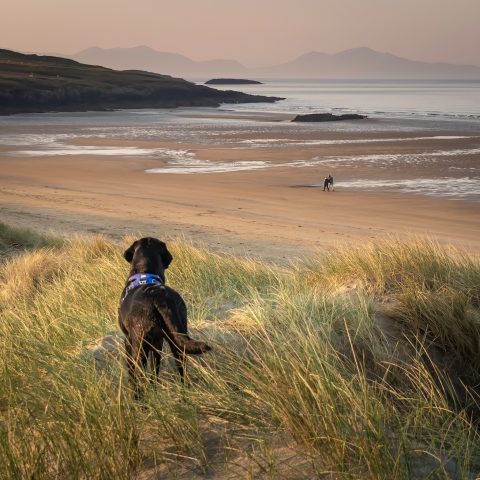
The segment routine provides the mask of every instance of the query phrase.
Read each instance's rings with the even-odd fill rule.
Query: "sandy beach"
[[[141,234],[169,238],[182,238],[195,243],[205,244],[216,250],[257,257],[282,263],[340,243],[362,243],[392,235],[407,238],[426,234],[437,241],[480,251],[479,205],[475,198],[450,198],[440,195],[430,196],[383,188],[349,188],[348,181],[360,182],[408,180],[414,185],[420,178],[453,176],[452,159],[462,179],[462,170],[477,168],[480,154],[474,152],[480,145],[480,138],[469,132],[465,135],[445,135],[446,131],[405,133],[326,132],[311,130],[288,133],[279,145],[275,138],[279,133],[269,131],[252,141],[251,134],[239,132],[211,144],[198,137],[178,140],[110,138],[106,135],[64,139],[63,149],[87,148],[91,150],[79,152],[66,150],[45,151],[41,144],[26,152],[24,146],[0,144],[0,190],[1,220],[12,224],[65,233],[101,233],[118,238],[128,234]],[[147,153],[156,149],[161,152],[185,152],[198,164],[237,166],[239,170],[188,174],[168,173],[172,162],[162,154],[153,157]],[[65,135],[65,128],[53,126],[40,128],[8,126],[1,131],[5,135]],[[419,152],[439,152],[447,150],[454,153],[448,156],[435,156],[434,161],[389,161],[409,158]],[[338,185],[334,192],[323,192],[322,181],[327,173],[332,173]],[[372,158],[388,159],[383,162],[372,162]]]

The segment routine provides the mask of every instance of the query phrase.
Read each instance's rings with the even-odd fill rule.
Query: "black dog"
[[[153,359],[153,365],[158,375],[161,360],[161,356],[164,339],[168,342],[175,359],[182,382],[184,381],[184,370],[185,354],[199,354],[209,351],[210,347],[205,343],[191,339],[187,334],[187,308],[181,296],[173,289],[165,285],[165,271],[173,259],[164,242],[154,238],[148,237],[135,241],[124,253],[124,257],[132,266],[128,279],[122,294],[119,311],[119,324],[126,337],[125,345],[130,377],[136,384],[136,371],[137,365],[146,366],[149,354]]]

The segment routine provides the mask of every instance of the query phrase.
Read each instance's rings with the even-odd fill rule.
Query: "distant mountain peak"
[[[383,52],[377,51],[368,47],[357,47],[355,48],[348,49],[338,52],[332,56],[343,57],[368,58],[384,56],[385,55],[390,55]]]
[[[367,53],[373,53],[378,54],[376,53],[381,53],[383,52],[379,52],[369,47],[363,46],[361,47],[355,47],[348,49],[344,50],[341,52],[340,53],[350,52]]]
[[[103,51],[104,49],[98,46],[90,46],[92,47],[88,47],[80,51],[75,54],[76,55],[87,52],[96,52]]]
[[[320,56],[324,56],[329,55],[323,52],[315,51],[311,51],[304,54],[297,58],[304,58]]]

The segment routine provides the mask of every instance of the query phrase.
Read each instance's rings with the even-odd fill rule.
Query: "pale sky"
[[[265,66],[287,61],[310,51],[333,53],[350,48],[364,46],[416,60],[474,64],[480,66],[480,0],[1,0],[0,15],[0,47],[19,51],[73,53],[91,46],[107,48],[146,45],[158,50],[183,54],[195,60],[222,58],[236,59],[248,66]]]

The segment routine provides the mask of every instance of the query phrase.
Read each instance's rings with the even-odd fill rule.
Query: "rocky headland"
[[[274,102],[282,98],[257,95],[251,95],[235,91],[222,91],[195,84],[179,78],[137,70],[118,71],[99,66],[88,65],[60,57],[27,55],[8,50],[0,50],[0,115],[20,113],[59,111],[77,111],[140,108],[167,108],[191,106],[217,106],[222,103],[239,103]]]

